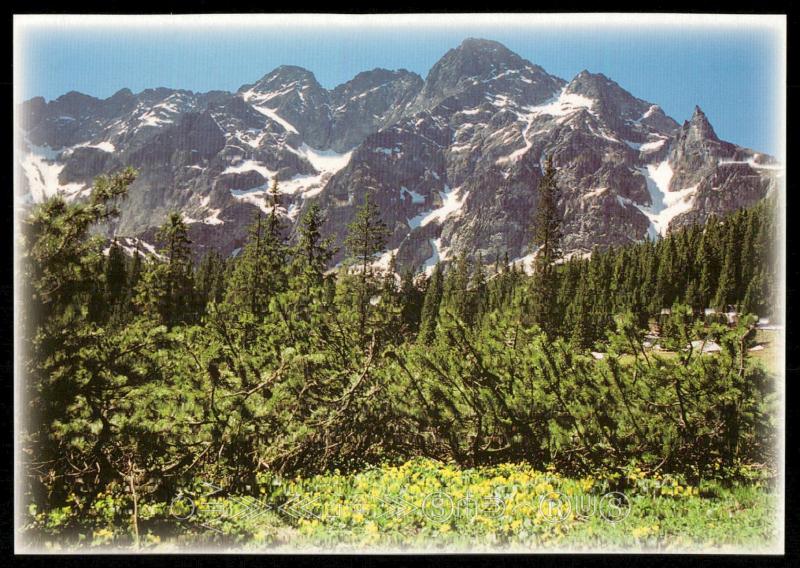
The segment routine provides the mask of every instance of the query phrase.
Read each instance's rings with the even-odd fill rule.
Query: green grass
[[[701,550],[763,550],[770,547],[776,537],[775,515],[776,497],[762,480],[727,487],[717,482],[703,482],[691,487],[679,478],[634,470],[621,474],[571,479],[518,464],[468,469],[418,458],[400,466],[386,466],[348,475],[331,474],[279,483],[264,477],[258,491],[262,503],[272,507],[254,516],[251,497],[208,498],[196,493],[192,496],[193,512],[171,508],[163,503],[144,508],[140,521],[140,547],[154,551],[203,547],[221,547],[257,550],[351,550],[355,549],[396,550],[603,550],[614,549],[664,551]],[[73,533],[69,541],[90,547],[131,547],[131,526],[117,517],[111,524]],[[41,547],[65,547],[64,534],[46,528],[48,515],[41,513],[29,530]],[[615,509],[605,496],[613,489],[627,496]],[[293,503],[303,510],[288,507]]]
[[[779,331],[760,330],[756,330],[755,343],[765,346],[763,350],[755,351],[749,351],[748,355],[762,362],[767,370],[776,374],[782,370],[778,368],[780,361],[780,357],[784,352],[784,344],[782,340],[782,335]]]
[[[747,356],[761,362],[767,371],[773,374],[777,374],[783,370],[779,366],[779,355],[784,352],[784,345],[779,332],[766,330],[756,330],[754,344],[763,346],[763,349],[755,351],[748,351]],[[673,359],[677,357],[678,353],[666,350],[656,350],[651,348],[646,350],[647,354],[669,359]],[[636,359],[635,355],[625,354],[619,357],[620,363],[624,365],[632,364]],[[714,357],[716,354],[703,354],[702,357]]]

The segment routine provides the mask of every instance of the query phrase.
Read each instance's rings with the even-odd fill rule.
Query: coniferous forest
[[[342,502],[363,483],[376,488],[402,478],[408,488],[422,479],[462,479],[529,480],[546,471],[562,481],[549,487],[624,491],[634,503],[631,525],[616,525],[609,542],[658,546],[668,542],[670,523],[682,517],[703,538],[730,544],[771,537],[766,496],[773,479],[777,371],[749,351],[757,340],[757,318],[773,318],[778,271],[772,251],[777,241],[773,197],[725,217],[677,230],[662,238],[565,258],[561,250],[557,173],[550,163],[538,188],[538,206],[530,215],[535,257],[527,266],[506,258],[457,257],[425,274],[374,267],[388,237],[379,209],[368,197],[347,230],[345,262],[331,269],[332,240],[323,236],[322,210],[310,205],[294,233],[285,221],[277,182],[272,184],[265,210],[252,220],[246,244],[234,258],[211,253],[196,261],[182,215],[174,212],[158,230],[158,254],[126,250],[115,240],[97,236],[95,229],[113,219],[136,173],[131,169],[98,179],[87,201],[68,203],[56,196],[33,208],[24,220],[21,303],[26,424],[22,432],[24,499],[29,534],[37,542],[152,546],[171,535],[193,534],[196,542],[281,543],[280,525],[323,545],[344,533],[364,535],[363,543],[401,542],[411,534],[428,536],[426,524],[386,524],[361,513],[338,517],[334,524],[272,512],[254,527],[242,521],[205,519],[214,531],[191,525],[173,510],[176,496],[197,495],[203,483],[215,486],[219,500],[251,498],[287,503],[286,487]],[[509,516],[505,525],[436,525],[437,536],[519,544],[568,542],[591,524],[574,523],[555,534],[555,525]],[[707,525],[712,504],[736,502],[758,518],[719,534]],[[669,504],[665,510],[642,512],[647,499]],[[738,313],[733,322],[707,310]]]

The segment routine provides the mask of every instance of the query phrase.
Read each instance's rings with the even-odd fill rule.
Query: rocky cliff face
[[[672,228],[749,205],[774,188],[783,170],[768,156],[720,140],[700,108],[681,126],[654,104],[638,99],[606,76],[583,71],[567,83],[494,42],[469,38],[438,61],[424,80],[412,72],[379,69],[365,72],[330,91],[321,87],[309,70],[285,65],[234,93],[150,89],[136,95],[125,88],[104,101],[73,91],[49,103],[37,97],[22,104],[24,198],[35,202],[60,190],[71,200],[85,197],[94,176],[130,164],[140,171],[118,223],[108,231],[125,236],[149,236],[173,208],[183,211],[200,254],[212,246],[227,254],[241,246],[249,219],[264,202],[266,187],[276,178],[283,194],[284,214],[292,225],[312,202],[320,203],[328,218],[324,229],[341,244],[347,226],[367,191],[373,193],[392,232],[388,252],[375,262],[384,263],[395,253],[399,267],[426,269],[461,252],[493,261],[495,255],[529,256],[537,185],[545,155],[552,155],[558,169],[566,251],[571,254],[663,235]]]

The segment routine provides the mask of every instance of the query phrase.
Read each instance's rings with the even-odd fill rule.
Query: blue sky
[[[267,25],[242,28],[216,26],[164,28],[128,27],[39,27],[26,31],[22,48],[24,63],[23,98],[39,95],[51,100],[71,90],[106,98],[124,86],[136,91],[161,86],[199,91],[237,89],[243,84],[254,82],[280,64],[295,64],[311,70],[324,87],[331,88],[362,71],[377,67],[409,69],[424,76],[441,56],[469,36],[498,40],[517,53],[567,81],[583,69],[604,73],[639,98],[658,104],[680,123],[689,118],[696,104],[703,108],[721,138],[773,154],[777,149],[774,102],[784,86],[777,83],[774,66],[780,55],[775,36],[761,28],[741,26],[713,28],[645,27],[637,28],[469,25],[409,27],[400,26],[338,27]]]

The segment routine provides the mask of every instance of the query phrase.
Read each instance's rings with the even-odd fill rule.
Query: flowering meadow
[[[97,550],[137,548],[146,551],[160,552],[190,547],[275,551],[328,550],[466,550],[477,551],[518,550],[717,550],[722,552],[734,547],[758,550],[776,539],[775,510],[777,502],[768,478],[752,470],[747,482],[728,484],[710,481],[692,485],[681,476],[664,475],[631,467],[627,472],[567,479],[552,471],[538,471],[522,463],[465,469],[419,457],[400,465],[384,465],[352,475],[333,474],[290,480],[261,476],[256,497],[208,495],[209,489],[200,485],[171,502],[150,506],[139,512],[141,537],[134,542],[129,528],[115,521],[112,501],[97,500],[96,527],[75,532],[73,542]],[[31,521],[46,535],[60,533],[60,525],[71,512],[34,514]],[[42,545],[59,547],[45,536]]]

